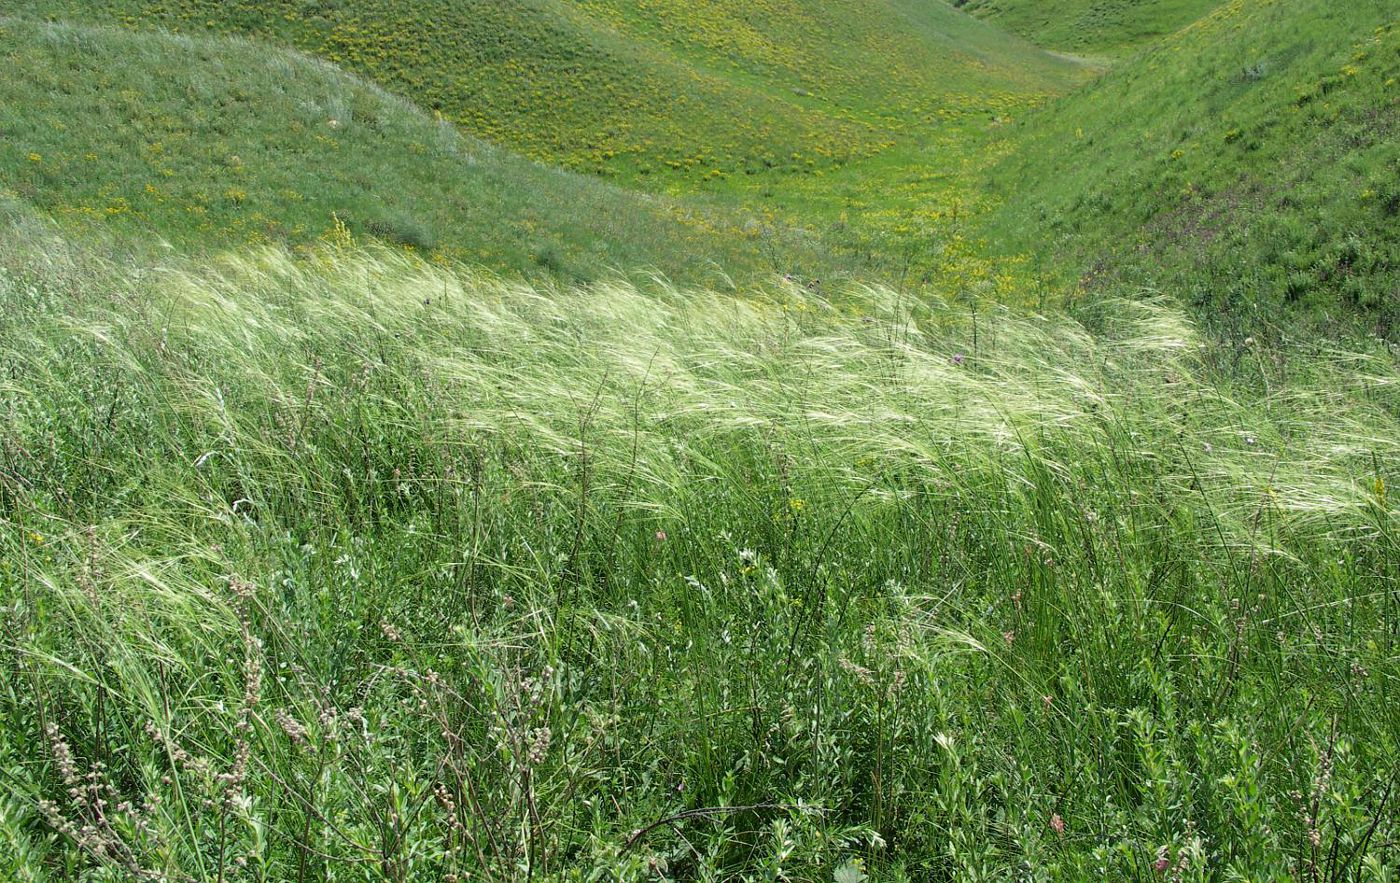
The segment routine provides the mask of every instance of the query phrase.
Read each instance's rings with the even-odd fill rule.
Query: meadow
[[[586,280],[621,271],[660,272],[679,281],[720,284],[727,274],[738,279],[782,272],[820,273],[831,265],[816,248],[771,222],[760,230],[750,211],[626,192],[597,180],[542,166],[477,140],[383,91],[318,60],[242,40],[126,32],[112,28],[0,18],[0,51],[9,72],[0,85],[0,186],[80,232],[120,237],[134,250],[207,251],[252,244],[311,245],[344,223],[351,231],[424,254],[498,271]]]
[[[669,224],[648,206],[592,195],[576,211],[554,204],[530,215],[537,227],[579,218],[640,219],[635,228],[592,237],[572,225],[549,240],[520,225],[454,224],[460,213],[516,215],[538,195],[587,191],[590,181],[528,175],[502,161],[491,181],[502,196],[477,208],[424,186],[386,189],[401,207],[381,230],[424,230],[442,247],[469,243],[456,258],[535,270],[527,254],[480,254],[479,241],[532,242],[547,260],[587,277],[602,261],[576,252],[610,242],[631,247],[603,257],[613,269],[652,266],[678,281],[714,284],[722,272],[742,281],[756,270],[823,279],[878,273],[1009,296],[1010,286],[991,282],[1017,263],[990,260],[983,249],[942,242],[989,205],[977,191],[994,131],[1084,80],[1090,71],[930,0],[822,3],[774,0],[760,4],[713,0],[702,4],[537,0],[515,4],[460,0],[428,8],[391,0],[345,4],[264,3],[26,0],[16,10],[27,18],[89,23],[93,41],[128,42],[108,29],[135,30],[146,40],[165,30],[196,37],[236,34],[309,52],[413,102],[442,123],[530,159],[662,198],[681,222]],[[298,86],[284,92],[270,71],[237,82],[235,107],[260,108],[260,122],[235,130],[272,144],[285,137],[280,121],[305,115],[285,105],[300,99]],[[359,173],[358,179],[400,181],[411,175],[455,182],[445,192],[458,195],[484,185],[451,170],[452,156],[430,167],[414,151],[382,175]],[[333,170],[375,169],[384,151],[369,137],[355,163],[327,157]],[[220,78],[189,56],[180,59],[181,80]],[[145,121],[128,118],[111,121],[144,141]],[[146,89],[104,73],[112,91]],[[646,231],[679,227],[676,235],[651,242]],[[83,179],[112,186],[105,170],[89,170]],[[274,189],[261,200],[268,215],[282,200]],[[330,227],[325,201],[317,206],[321,231]],[[417,134],[402,138],[401,150],[425,139]],[[87,102],[108,107],[109,96],[98,93]],[[20,70],[46,67],[22,57]],[[187,237],[208,243],[211,230]],[[127,69],[141,78],[148,62]]]
[[[476,135],[552,164],[661,188],[688,190],[727,175],[787,178],[879,154],[902,133],[939,124],[939,110],[975,112],[984,95],[1000,90],[1041,97],[1064,90],[1075,81],[1075,66],[940,4],[919,0],[844,0],[816,5],[807,0],[705,0],[701,3],[537,0],[508,4],[480,0],[452,0],[429,7],[392,0],[358,0],[354,3],[255,2],[214,0],[24,0],[18,7],[27,15],[195,33],[234,33],[285,43],[363,75]]]
[[[691,0],[452,0],[430,7],[391,0],[24,0],[0,18],[0,699],[0,879],[39,883],[351,881],[812,881],[1392,881],[1400,879],[1400,394],[1396,120],[1400,31],[1382,0],[1094,0]]]
[[[1001,158],[985,178],[993,208],[984,227],[985,237],[1011,253],[1034,253],[1042,265],[1076,277],[1071,285],[1173,291],[1216,328],[1241,339],[1268,325],[1325,333],[1400,340],[1400,139],[1400,31],[1392,3],[1365,1],[1340,6],[1319,0],[1239,1],[1227,3],[1038,115],[1009,126]]]
[[[364,136],[355,164],[325,156],[333,177],[375,168],[281,224],[293,186],[258,194],[258,219],[241,206],[223,229],[329,230],[333,210],[369,196],[392,211],[340,209],[358,232],[435,245],[457,259],[581,280],[646,265],[684,283],[746,282],[774,272],[818,280],[870,276],[967,301],[1057,304],[1097,285],[1178,292],[1207,322],[1242,339],[1261,322],[1394,341],[1400,329],[1400,256],[1392,233],[1400,172],[1394,148],[1400,57],[1393,13],[1385,0],[1232,2],[969,3],[957,10],[934,0],[882,0],[875,4],[711,0],[701,3],[536,0],[514,5],[455,0],[426,15],[391,0],[334,4],[25,0],[21,14],[133,29],[242,35],[295,47],[335,62],[474,135],[542,161],[624,185],[630,193],[602,190],[580,177],[546,176],[499,150],[490,176],[463,176],[451,151],[434,164],[419,162],[432,133],[405,132],[395,152]],[[112,92],[148,93],[140,77],[155,51],[140,63],[64,89],[93,95],[36,121],[21,112],[13,155],[0,158],[8,177],[32,178],[25,143],[64,141],[46,122],[113,106]],[[221,110],[275,105],[258,124],[235,129],[265,143],[288,116],[315,133],[269,73],[237,84]],[[150,181],[132,181],[124,153],[105,168],[80,170],[88,189],[109,188],[119,201],[77,199],[77,211],[123,212]],[[139,112],[110,122],[141,150],[150,124]],[[184,57],[182,80],[217,78],[203,60]],[[1089,57],[1058,56],[992,26]],[[19,52],[16,70],[43,70],[50,60]],[[601,217],[630,226],[593,236],[588,222]],[[12,89],[14,108],[43,84],[24,81]],[[195,145],[212,140],[203,126],[178,125]],[[211,225],[201,223],[185,240],[211,242]],[[641,192],[663,201],[659,208],[626,198]],[[422,180],[456,180],[450,189],[427,187]],[[485,191],[476,203],[444,195]],[[217,164],[192,164],[227,179]],[[122,40],[104,29],[94,42]]]
[[[19,216],[6,231],[1,278],[5,471],[0,476],[4,678],[0,843],[10,879],[382,880],[549,879],[1393,879],[1396,837],[1397,513],[1390,491],[1400,439],[1395,361],[1321,345],[1282,364],[1274,351],[1216,343],[1165,300],[1102,300],[1076,317],[1002,309],[978,314],[874,285],[821,295],[792,284],[718,293],[615,281],[579,288],[514,283],[347,240],[302,258],[272,247],[143,270],[65,242],[48,223]]]
[[[1157,40],[1170,36],[1201,18],[1220,4],[1214,0],[1073,0],[1058,0],[1048,3],[1031,0],[954,0],[953,5],[970,13],[989,20],[1011,32],[1026,37],[1039,45],[1092,57],[1119,57],[1132,54]]]

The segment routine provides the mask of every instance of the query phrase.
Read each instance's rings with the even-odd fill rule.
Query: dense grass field
[[[1389,3],[844,0],[522,0],[515,2],[24,0],[0,18],[0,714],[0,879],[38,883],[352,881],[812,881],[1393,881],[1400,878],[1400,392],[1396,124],[1400,38]]]
[[[1149,879],[1160,861],[1179,879],[1386,879],[1395,872],[1399,520],[1388,490],[1400,442],[1395,362],[1324,347],[1282,367],[1272,353],[1213,344],[1166,302],[1105,300],[1076,319],[999,311],[978,316],[878,287],[820,296],[793,286],[719,294],[654,287],[539,288],[436,267],[401,253],[341,246],[302,260],[273,249],[143,273],[11,228],[4,257],[3,561],[5,806],[0,826],[11,877],[62,880],[86,867],[162,879],[832,879]]]

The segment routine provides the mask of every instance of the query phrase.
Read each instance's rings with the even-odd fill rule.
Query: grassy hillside
[[[650,287],[536,288],[431,266],[401,252],[326,250],[309,260],[261,249],[202,265],[138,266],[94,259],[43,232],[0,235],[0,685],[0,872],[8,879],[330,880],[807,880],[1082,879],[1387,879],[1396,872],[1395,760],[1400,754],[1397,571],[1400,372],[1393,361],[1315,347],[1285,374],[1265,352],[1227,376],[1208,367],[1220,355],[1176,309],[1160,302],[1105,301],[1088,323],[999,311],[978,316],[876,287],[822,299],[795,287],[733,294]]]
[[[551,170],[465,137],[376,88],[301,55],[239,40],[192,38],[0,19],[0,55],[8,72],[0,81],[0,186],[62,220],[126,232],[136,239],[153,234],[181,247],[208,247],[249,242],[312,243],[342,219],[353,232],[500,269],[592,278],[608,270],[655,267],[680,279],[713,280],[721,269],[736,276],[825,266],[795,241],[778,248],[741,228],[747,217],[624,192],[584,177]]]
[[[1004,205],[989,234],[1012,249],[1038,249],[1044,265],[1081,274],[1084,283],[1146,285],[1174,293],[1248,335],[1289,311],[1335,325],[1357,314],[1367,328],[1393,335],[1400,312],[1400,126],[1400,36],[1391,2],[1369,0],[1341,5],[1317,0],[1230,3],[1042,113],[1010,127],[1005,159],[992,177]]]
[[[1221,5],[1221,0],[952,0],[952,5],[989,20],[1008,31],[1022,36],[1039,45],[1059,50],[1090,55],[1119,56],[1132,52],[1173,33]]]
[[[546,194],[557,206],[518,223],[440,232],[441,222],[401,207],[375,223],[480,252],[478,238],[506,248],[559,219],[580,218],[582,227],[560,233],[563,244],[536,243],[491,265],[595,267],[599,260],[569,260],[566,251],[611,246],[614,266],[654,265],[687,280],[717,262],[734,275],[776,270],[816,278],[870,271],[950,292],[975,291],[1010,299],[1025,280],[965,236],[966,221],[988,207],[969,183],[995,154],[982,148],[995,128],[1080,79],[1082,71],[935,2],[896,0],[846,6],[800,2],[706,6],[596,2],[451,3],[426,16],[421,6],[367,3],[268,5],[28,0],[19,12],[151,28],[248,33],[266,41],[292,43],[354,68],[475,131],[561,165],[623,178],[634,190],[707,193],[709,208],[682,212],[669,203],[656,207],[621,199],[604,208],[573,179],[509,173],[499,176],[503,203],[487,202],[481,216],[519,217],[522,207]],[[48,59],[33,58],[29,81],[11,87],[22,113],[26,87],[50,92],[42,78]],[[355,34],[391,32],[377,49],[351,52],[341,44]],[[284,128],[266,113],[242,132]],[[650,237],[678,227],[684,249]],[[111,173],[139,177],[148,171],[138,160]],[[585,230],[596,217],[627,229]],[[430,186],[419,205],[440,203]],[[226,103],[252,112],[252,102]],[[423,168],[410,153],[406,168]]]
[[[24,0],[0,30],[0,880],[402,883],[1109,881],[1400,880],[1400,356],[1356,330],[1400,340],[1400,31],[1389,0],[962,3],[1051,47],[1117,59],[1094,83],[1057,99],[1099,66],[1055,57],[934,0]],[[460,133],[454,121],[485,137],[590,175],[545,166]],[[834,278],[853,268],[881,273],[881,284]]]
[[[619,0],[450,0],[429,6],[400,0],[229,2],[222,0],[20,0],[18,11],[192,31],[237,32],[292,45],[356,71],[488,140],[562,166],[646,182],[649,187],[688,186],[729,176],[781,177],[835,167],[885,151],[903,132],[948,126],[965,117],[984,119],[1067,87],[1075,69],[934,0],[783,0],[632,3]]]

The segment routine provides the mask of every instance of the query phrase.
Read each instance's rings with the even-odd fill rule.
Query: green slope
[[[1040,45],[1059,50],[1096,55],[1119,55],[1133,51],[1175,32],[1220,5],[1221,0],[953,0],[953,5],[993,22]]]
[[[631,194],[587,177],[551,170],[461,135],[382,91],[317,60],[241,40],[183,37],[0,19],[0,55],[7,72],[0,80],[0,187],[62,220],[146,237],[150,232],[180,247],[206,247],[253,241],[311,242],[334,227],[337,216],[354,231],[502,270],[545,270],[577,277],[595,276],[611,268],[655,267],[680,279],[712,278],[716,266],[738,275],[786,269],[802,247],[764,250],[731,214],[683,207],[671,200]]]
[[[1389,0],[1232,0],[1150,48],[1103,28],[1082,47],[1124,59],[1089,88],[1029,112],[1082,74],[931,0],[521,0],[21,3],[23,10],[86,23],[0,22],[0,876],[3,880],[838,880],[1392,880],[1400,871],[1397,779],[1400,516],[1400,371],[1393,349],[1268,335],[1288,314],[1395,334],[1400,253],[1400,35]],[[652,264],[681,279],[836,267],[828,247],[889,270],[893,285],[821,285],[810,279],[708,287],[508,280],[454,262],[578,277]],[[1042,274],[1094,293],[1073,312],[986,308],[981,299],[1035,298]],[[683,196],[647,196],[485,146],[446,118],[549,159]],[[274,44],[302,46],[354,66],[378,85]],[[1177,300],[1251,342],[1218,339]],[[813,237],[785,235],[779,217],[805,218]],[[47,215],[116,244],[56,232]]]
[[[1085,275],[1085,281],[1127,281],[1178,293],[1230,324],[1254,327],[1286,303],[1327,322],[1355,313],[1373,330],[1395,331],[1400,291],[1400,87],[1400,36],[1391,2],[1367,0],[1340,5],[1320,0],[1243,2],[1236,0],[1013,129],[992,185],[1006,200],[990,231],[1009,250],[1037,249],[1045,265]]]
[[[299,0],[27,0],[16,7],[24,13],[120,22],[132,27],[243,33],[288,44],[343,65],[490,140],[560,165],[662,186],[689,186],[731,175],[777,176],[832,168],[886,151],[903,134],[946,128],[964,118],[1001,114],[1068,87],[1077,69],[935,0],[658,0],[642,3],[613,0],[455,0],[429,5],[399,0],[310,3]]]
[[[1084,35],[1084,51],[1121,52],[1171,30],[1096,82],[1035,114],[1033,108],[1081,81],[1086,72],[944,4],[925,0],[875,2],[614,0],[454,0],[433,9],[387,0],[328,3],[216,3],[197,0],[30,0],[25,13],[119,22],[127,27],[247,33],[333,58],[479,133],[557,163],[617,177],[639,190],[706,193],[735,211],[679,217],[675,205],[651,203],[512,161],[492,199],[439,204],[439,172],[412,152],[413,137],[398,176],[420,176],[416,190],[394,183],[373,211],[344,209],[344,216],[400,239],[448,241],[497,266],[655,264],[693,274],[715,259],[728,270],[869,268],[954,296],[1038,301],[1046,279],[1117,279],[1178,292],[1211,311],[1228,305],[1234,322],[1255,321],[1235,307],[1293,302],[1324,318],[1355,312],[1383,331],[1393,323],[1395,294],[1394,185],[1395,56],[1386,3],[1370,0],[1342,7],[1313,0],[1245,3],[1036,4],[1051,23]],[[224,159],[214,158],[180,180],[213,179],[207,198],[228,228],[258,228]],[[122,178],[121,198],[145,198],[145,142],[126,147],[105,176]],[[347,194],[365,188],[365,165],[392,151],[366,149],[352,157],[326,155]],[[16,64],[32,90],[61,105],[69,96],[46,83],[47,58]],[[35,200],[48,191],[11,140],[8,161]],[[233,132],[267,123],[234,95],[208,121],[247,111]],[[995,17],[1009,27],[1032,6],[1007,4]],[[802,247],[766,232],[803,226]],[[97,119],[123,103],[108,96],[91,104]],[[88,200],[82,212],[123,206]],[[813,241],[836,259],[816,262]],[[52,115],[77,119],[89,111],[72,108]],[[323,227],[334,205],[316,209]],[[1036,39],[1068,45],[1019,25]],[[325,126],[318,112],[303,127]]]

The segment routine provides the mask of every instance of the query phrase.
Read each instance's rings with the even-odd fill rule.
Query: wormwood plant
[[[0,869],[30,880],[491,880],[1390,879],[1396,874],[1397,666],[1396,366],[1391,356],[1325,350],[1221,352],[1169,303],[1141,297],[1086,305],[1077,319],[980,309],[975,349],[968,313],[877,287],[817,292],[792,282],[726,294],[620,283],[548,288],[451,269],[345,241],[304,259],[274,249],[146,267],[77,250],[41,226],[13,226],[0,249],[0,654]]]

